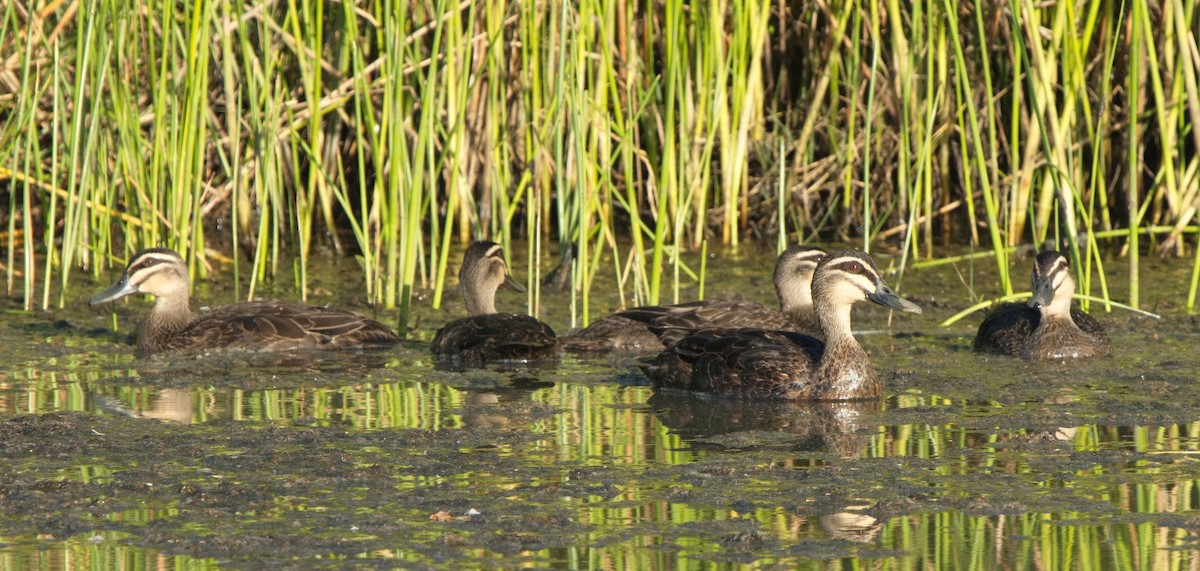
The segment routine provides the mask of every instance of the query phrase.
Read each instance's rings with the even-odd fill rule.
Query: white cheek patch
[[[1065,269],[1056,272],[1053,277],[1053,285],[1055,292],[1059,289],[1067,279],[1068,276]]]
[[[155,294],[161,293],[177,287],[167,275],[171,271],[171,267],[163,265],[153,267],[149,272],[136,274],[132,277],[131,281],[137,288],[140,292]]]
[[[865,300],[866,296],[866,292],[875,289],[872,287],[864,287],[862,284],[869,281],[863,276],[855,275],[850,279],[836,283],[833,289],[834,297],[837,299],[849,302]]]
[[[499,259],[495,259],[492,263],[489,272],[493,281],[498,284],[502,284],[505,280],[507,275],[507,271],[505,263]]]

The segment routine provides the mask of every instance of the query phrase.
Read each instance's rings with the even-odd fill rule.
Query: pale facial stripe
[[[798,262],[818,263],[825,255],[825,253],[819,250],[808,250],[806,251],[799,252],[793,255],[792,259]]]
[[[182,258],[172,253],[164,252],[146,252],[132,259],[127,271],[131,282],[138,284],[144,283],[154,275],[182,268],[183,264]]]
[[[165,263],[170,264],[179,263],[181,259],[177,255],[173,255],[163,252],[147,252],[134,258],[129,265],[130,267],[144,265],[150,260],[159,263]]]
[[[827,271],[834,270],[840,273],[848,280],[864,291],[875,291],[876,283],[880,278],[871,264],[861,258],[854,256],[841,256],[833,259],[827,259],[824,264]],[[858,267],[857,271],[851,270],[856,263]]]
[[[1036,271],[1034,280],[1035,286],[1039,276],[1042,280],[1050,279],[1055,290],[1066,280],[1069,268],[1066,258],[1060,256],[1056,258],[1048,270],[1043,273]],[[1041,268],[1036,269],[1041,270]]]

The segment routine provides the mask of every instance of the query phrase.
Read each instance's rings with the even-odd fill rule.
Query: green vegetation
[[[367,301],[399,309],[404,328],[414,288],[433,288],[433,304],[440,305],[456,246],[476,236],[529,245],[508,255],[527,257],[534,286],[540,265],[568,243],[578,248],[571,303],[586,320],[593,275],[610,271],[626,300],[657,302],[668,284],[700,278],[680,262],[681,252],[756,238],[778,242],[816,239],[864,245],[888,241],[904,249],[903,265],[938,260],[937,244],[964,243],[993,256],[1001,283],[982,294],[1013,294],[1008,256],[1013,248],[1057,238],[1071,254],[1083,290],[1137,305],[1140,255],[1185,255],[1200,201],[1196,22],[1196,0],[1034,3],[1030,0],[788,3],[753,0],[652,4],[613,0],[565,2],[447,1],[290,2],[102,0],[79,3],[6,2],[0,9],[0,177],[7,288],[32,308],[63,304],[76,266],[98,273],[140,248],[159,244],[185,252],[194,272],[203,275],[214,255],[252,260],[250,276],[235,276],[241,292],[251,297],[261,280],[290,273],[304,298],[311,255],[319,249],[359,259]],[[1129,265],[1129,284],[1120,290],[1106,280],[1103,252],[1116,251]],[[1200,270],[1198,247],[1187,306],[1194,307]],[[530,287],[530,306],[536,312],[539,292]]]

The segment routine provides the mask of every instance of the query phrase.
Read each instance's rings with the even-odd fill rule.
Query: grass
[[[530,245],[507,255],[525,257],[530,273],[529,311],[539,311],[539,271],[571,243],[577,251],[570,299],[581,324],[591,319],[596,272],[615,274],[625,303],[676,301],[682,286],[702,278],[680,262],[679,253],[754,240],[823,240],[873,247],[888,241],[904,250],[902,269],[944,260],[943,244],[966,244],[993,259],[1000,281],[987,295],[1013,294],[1008,251],[1054,239],[1072,259],[1084,291],[1138,307],[1141,256],[1157,254],[1191,260],[1194,279],[1180,297],[1193,310],[1200,277],[1200,257],[1187,252],[1200,204],[1200,133],[1195,57],[1196,0],[1035,3],[1029,0],[793,3],[729,0],[697,5],[670,0],[652,9],[628,0],[529,3],[502,0],[366,1],[338,5],[312,0],[266,3],[152,0],[105,0],[35,6],[14,1],[0,12],[0,176],[7,289],[30,309],[66,303],[74,267],[100,273],[141,248],[160,244],[183,251],[194,273],[202,276],[215,253],[249,261],[249,275],[235,274],[241,296],[251,297],[262,280],[290,276],[301,299],[308,295],[307,270],[314,255],[354,256],[361,265],[364,301],[399,310],[399,327],[407,327],[413,292],[428,288],[439,306],[462,243],[479,237]],[[1103,265],[1115,252],[1129,267],[1127,284],[1111,284]]]

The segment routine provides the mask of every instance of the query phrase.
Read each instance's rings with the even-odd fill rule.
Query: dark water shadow
[[[883,407],[880,401],[796,402],[720,399],[675,391],[657,391],[647,402],[660,422],[674,433],[695,445],[742,449],[754,449],[772,446],[786,445],[797,451],[829,452],[847,458],[858,456],[871,438],[870,430],[878,424],[872,420]]]

